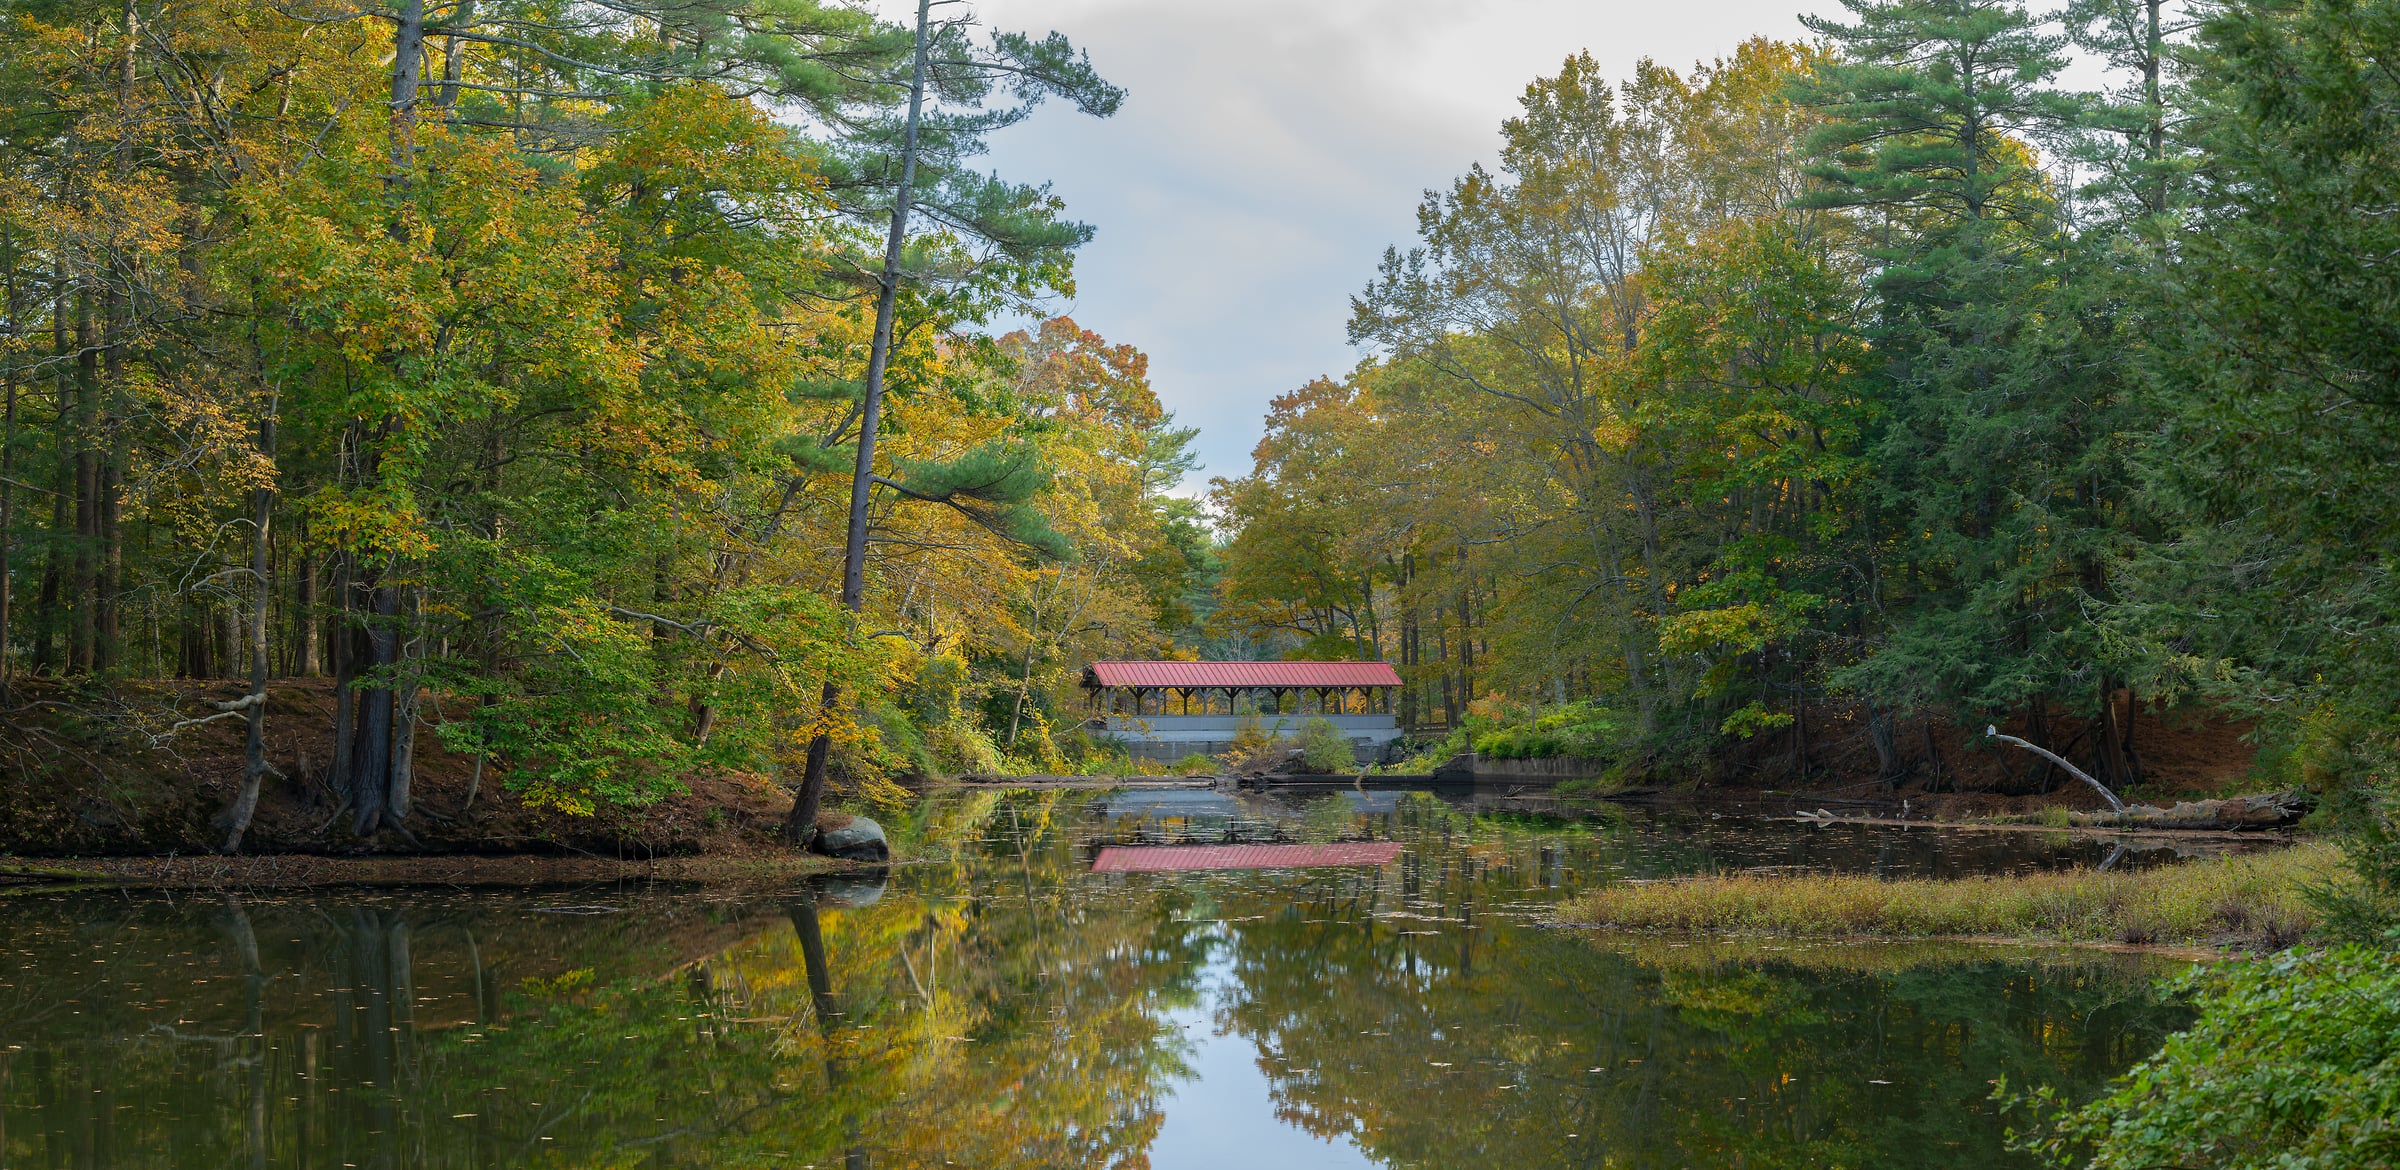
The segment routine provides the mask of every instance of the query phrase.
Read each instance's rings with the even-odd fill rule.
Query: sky
[[[1052,307],[1115,343],[1129,343],[1149,354],[1152,386],[1183,425],[1198,426],[1201,466],[1182,490],[1201,492],[1210,477],[1246,474],[1268,400],[1319,375],[1342,376],[1363,356],[1345,342],[1350,297],[1367,284],[1385,247],[1410,245],[1421,195],[1497,155],[1499,127],[1528,83],[1584,49],[1614,78],[1645,56],[1681,69],[1724,54],[1749,35],[1801,38],[1797,10],[1839,11],[1833,0],[977,0],[977,12],[991,28],[1067,34],[1129,98],[1115,118],[1095,120],[1055,103],[994,138],[988,166],[1013,182],[1050,182],[1072,215],[1098,229],[1076,262],[1077,295]]]

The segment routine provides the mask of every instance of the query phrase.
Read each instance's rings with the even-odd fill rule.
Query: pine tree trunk
[[[842,597],[843,606],[854,618],[863,611],[867,530],[884,380],[893,341],[903,248],[912,204],[918,133],[929,68],[929,32],[930,0],[919,0],[909,109],[904,131],[901,174],[894,197],[863,396],[859,438],[848,515]],[[802,780],[784,827],[785,840],[803,848],[815,840],[831,746],[829,733],[821,731],[811,737]],[[823,687],[819,706],[821,719],[840,702],[840,687],[829,680]]]

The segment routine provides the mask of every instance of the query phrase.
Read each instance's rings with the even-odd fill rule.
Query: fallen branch
[[[223,719],[244,715],[253,707],[263,705],[267,697],[263,692],[255,692],[236,699],[210,703],[217,713],[203,717],[182,719],[173,724],[164,731],[150,736],[154,746],[173,736],[184,727],[210,723]]]
[[[2108,788],[2064,758],[2046,749],[2021,738],[1998,733],[1995,726],[1987,725],[1986,736],[2018,746],[2035,753],[2063,768],[2101,794],[2113,810],[2121,814],[2125,811],[2125,806]]]

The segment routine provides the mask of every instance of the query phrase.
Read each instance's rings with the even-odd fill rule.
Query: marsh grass
[[[1656,883],[1619,883],[1589,891],[1561,909],[1562,922],[1644,930],[1822,937],[1911,938],[1964,937],[2193,946],[2204,945],[2279,948],[2311,936],[2320,920],[2309,890],[2345,879],[2338,848],[2309,844],[2249,855],[2223,856],[2133,872],[2072,871],[1935,880],[1889,880],[1853,875],[1719,875]]]
[[[1607,931],[1589,935],[1594,947],[1664,972],[1706,972],[1771,965],[1812,972],[1883,975],[1992,959],[1996,956],[2042,968],[2084,967],[2096,962],[2093,952],[2041,943],[2014,945],[1944,939],[1848,939],[1697,936],[1645,932]],[[2104,958],[2112,967],[2154,977],[2181,971],[2187,961],[2169,954],[2138,953]]]

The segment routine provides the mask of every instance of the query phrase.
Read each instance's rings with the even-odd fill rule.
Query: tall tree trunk
[[[860,422],[860,432],[849,507],[841,601],[853,618],[863,610],[867,530],[884,379],[893,341],[902,255],[912,203],[917,139],[929,64],[929,19],[931,0],[918,0],[909,108],[903,136],[901,172],[895,193],[882,271]],[[821,730],[811,737],[803,778],[784,827],[785,841],[801,847],[814,841],[831,747],[830,734]],[[821,691],[819,719],[827,719],[841,698],[839,686],[829,681]]]
[[[1421,680],[1414,677],[1414,668],[1421,663],[1421,633],[1416,599],[1413,593],[1415,574],[1414,552],[1403,555],[1400,568],[1402,608],[1401,651],[1402,665],[1406,674],[1400,697],[1400,721],[1404,729],[1413,730],[1419,722]]]
[[[63,672],[58,636],[61,629],[66,545],[61,540],[67,530],[72,495],[71,463],[66,457],[71,429],[72,401],[69,354],[67,274],[63,259],[53,258],[52,351],[58,362],[55,377],[55,411],[51,430],[55,469],[51,517],[35,616],[35,669],[37,673]]]
[[[5,375],[5,407],[0,409],[0,701],[5,701],[10,691],[12,661],[10,657],[13,628],[13,552],[16,545],[14,523],[14,462],[18,391],[17,370],[12,366]],[[14,319],[14,291],[12,278],[9,294],[9,315]]]
[[[320,673],[319,648],[319,619],[315,603],[315,561],[306,550],[305,520],[295,530],[295,543],[299,548],[293,569],[293,644],[291,672],[295,676],[312,677]]]
[[[456,36],[444,36],[442,40],[443,84],[437,99],[438,106],[446,114],[456,108],[463,78],[464,46]],[[445,27],[455,29],[471,28],[475,23],[475,0],[465,0],[454,14],[443,23]]]
[[[346,621],[334,627],[330,641],[335,681],[335,727],[328,778],[338,800],[343,803],[355,803],[356,796],[353,780],[357,638],[355,630]],[[337,613],[346,614],[352,609],[351,554],[343,553],[337,556],[334,568],[333,593]]]
[[[364,637],[365,660],[359,664],[361,673],[371,675],[364,688],[356,688],[357,704],[351,753],[352,789],[355,804],[353,834],[367,838],[382,829],[390,811],[395,713],[394,675],[397,663],[398,586],[389,583],[387,570],[379,570],[364,586],[373,603]]]
[[[2130,688],[2118,688],[2115,678],[2104,676],[2100,691],[2093,746],[2096,770],[2108,786],[2121,790],[2139,779],[2139,769],[2131,757],[2129,749],[2134,696]],[[2125,711],[2121,717],[2118,712],[2118,697],[2124,695]]]
[[[380,561],[344,594],[346,607],[364,598],[370,607],[355,647],[360,659],[352,666],[354,702],[347,773],[354,806],[353,835],[366,838],[399,821],[403,811],[393,806],[400,596],[384,551],[367,550]],[[391,207],[387,231],[396,242],[408,240],[409,228],[403,205],[411,188],[415,150],[414,137],[423,79],[425,0],[403,0],[393,18],[393,56],[390,71],[386,195]],[[402,424],[396,416],[388,416],[371,426],[353,423],[360,479],[371,484],[383,470],[378,453],[397,438]],[[354,554],[349,563],[353,574],[361,571]],[[358,675],[368,676],[363,688],[355,682]]]
[[[2164,112],[2161,89],[2163,42],[2161,23],[2163,0],[2147,0],[2143,91],[2150,118],[2147,128],[2146,159],[2152,171],[2146,200],[2152,213],[2161,214],[2167,209],[2167,179],[2163,167]]]
[[[271,480],[254,489],[252,504],[251,604],[249,614],[250,689],[247,698],[244,777],[234,803],[226,818],[227,835],[222,852],[239,853],[256,806],[268,767],[265,743],[266,700],[269,663],[268,614],[272,596],[270,531],[277,488]],[[268,391],[258,425],[257,450],[269,469],[273,468],[276,451],[277,394]]]
[[[386,806],[388,819],[396,825],[404,823],[411,811],[413,786],[413,752],[421,677],[415,665],[425,652],[419,641],[422,625],[422,591],[409,589],[405,629],[395,632],[396,645],[395,668],[399,676],[394,680],[392,741]]]
[[[403,0],[394,16],[393,53],[390,80],[390,111],[388,117],[388,159],[387,194],[396,202],[408,189],[414,151],[414,135],[424,60],[424,0]],[[405,228],[396,208],[389,228],[396,239],[404,236]]]
[[[2035,695],[2029,704],[2028,739],[2041,748],[2048,749],[2052,740],[2046,701],[2043,696]],[[2038,771],[2031,777],[2037,793],[2046,795],[2054,789],[2056,781],[2056,768],[2046,757],[2037,764]]]
[[[69,634],[69,668],[76,673],[87,673],[93,668],[99,569],[95,555],[97,531],[97,460],[92,445],[96,427],[97,369],[88,291],[78,294],[76,332],[78,384],[73,431],[76,535],[71,583],[72,623]]]
[[[1893,710],[1871,700],[1866,707],[1869,739],[1878,761],[1878,778],[1888,789],[1896,786],[1901,773],[1897,742],[1897,716]]]
[[[118,597],[121,591],[123,559],[119,520],[122,468],[125,462],[118,397],[123,381],[123,340],[126,309],[123,294],[113,289],[106,296],[106,352],[98,406],[100,442],[96,445],[94,538],[97,544],[97,570],[94,588],[94,667],[104,671],[115,666],[120,641]]]

